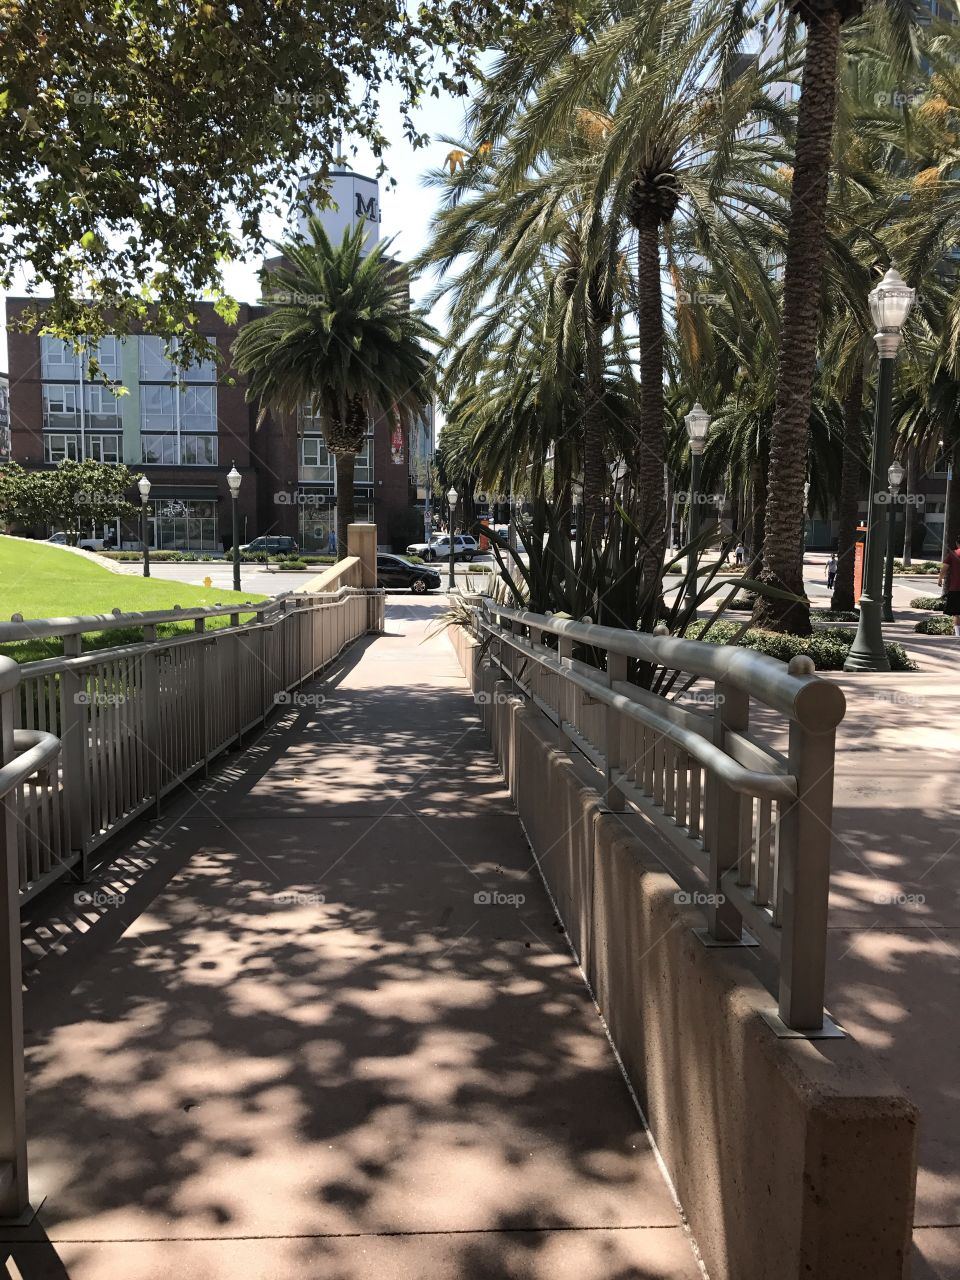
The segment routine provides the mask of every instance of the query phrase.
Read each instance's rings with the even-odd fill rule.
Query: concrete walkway
[[[354,646],[337,672],[207,786],[183,795],[151,832],[127,847],[78,905],[69,888],[43,899],[27,922],[30,1121],[33,1191],[47,1196],[33,1230],[6,1234],[9,1273],[30,1280],[293,1280],[655,1280],[694,1280],[700,1273],[680,1218],[543,889],[445,636],[419,643],[442,603],[393,601],[385,636]]]

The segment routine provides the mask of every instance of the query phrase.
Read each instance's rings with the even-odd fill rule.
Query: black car
[[[422,593],[440,588],[441,582],[440,574],[430,566],[413,564],[397,555],[377,553],[377,582],[379,587],[387,589],[407,588],[416,593]]]
[[[296,554],[299,550],[298,544],[292,537],[283,535],[258,536],[247,544],[241,544],[240,552],[255,554],[282,555]]]

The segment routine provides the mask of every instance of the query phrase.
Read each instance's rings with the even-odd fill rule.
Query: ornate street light
[[[236,468],[235,463],[232,463],[231,469],[226,478],[231,497],[232,523],[233,591],[241,592],[238,500],[242,477]]]
[[[871,481],[865,554],[864,589],[860,599],[860,618],[856,637],[844,664],[846,671],[886,671],[890,670],[882,635],[882,584],[889,518],[884,519],[888,495],[885,488],[891,445],[890,423],[894,366],[902,335],[900,331],[908,318],[916,293],[907,285],[893,266],[869,295],[870,312],[878,329],[874,336],[879,356],[879,370],[872,450]]]
[[[455,561],[454,548],[455,544],[454,523],[454,515],[459,496],[455,487],[451,486],[446,495],[449,511],[448,531],[449,535],[449,564],[448,589],[452,592],[455,588]]]
[[[141,545],[143,557],[143,577],[150,577],[149,547],[148,540],[148,501],[151,488],[151,481],[143,474],[137,484],[142,504],[141,513]]]
[[[687,589],[688,603],[694,608],[697,592],[697,550],[695,544],[699,531],[700,480],[702,455],[712,418],[697,401],[685,418],[691,456],[691,480],[688,498],[688,532]]]

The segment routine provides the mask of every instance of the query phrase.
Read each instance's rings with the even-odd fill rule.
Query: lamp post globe
[[[455,544],[454,521],[454,513],[459,497],[458,491],[452,485],[446,495],[449,511],[448,531],[449,535],[449,559],[448,588],[451,592],[455,587],[455,559],[454,550]]]
[[[711,421],[711,417],[697,400],[685,419],[691,455],[691,473],[690,492],[688,496],[688,512],[687,600],[690,607],[695,608],[697,589],[697,551],[695,544],[699,533],[700,521],[699,517],[701,460]]]
[[[864,569],[864,588],[859,601],[860,617],[856,636],[844,664],[844,670],[886,672],[890,669],[883,638],[882,623],[884,615],[892,619],[892,607],[884,604],[884,581],[888,547],[892,544],[892,520],[895,503],[890,502],[886,486],[891,483],[888,473],[891,445],[890,426],[894,368],[903,328],[915,300],[915,291],[906,284],[895,267],[891,266],[868,297],[871,315],[877,328],[874,337],[880,359],[873,436]],[[892,561],[890,557],[889,576],[892,584]]]
[[[233,591],[241,591],[238,501],[242,478],[233,462],[226,478],[231,497],[232,525]]]
[[[149,547],[148,538],[148,501],[151,488],[151,482],[145,475],[141,475],[137,485],[141,500],[141,526],[140,530],[141,546],[143,558],[143,577],[150,577]]]

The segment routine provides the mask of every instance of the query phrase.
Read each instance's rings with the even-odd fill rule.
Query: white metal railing
[[[845,713],[845,699],[840,687],[816,676],[811,659],[797,656],[788,664],[749,650],[604,627],[517,610],[485,597],[475,611],[477,631],[488,638],[486,655],[563,730],[603,774],[606,804],[616,811],[632,807],[645,813],[664,837],[665,863],[680,885],[694,890],[707,918],[701,936],[708,945],[760,945],[776,966],[779,1012],[771,1021],[779,1033],[838,1034],[823,1008],[836,727]],[[686,702],[652,692],[629,680],[632,663],[649,664],[672,673],[663,686],[684,691]],[[785,731],[786,756],[749,733],[751,703],[765,709],[768,729]],[[692,677],[710,681],[710,689],[692,694]]]
[[[335,592],[297,593],[237,610],[237,606],[0,623],[0,643],[44,637],[62,637],[64,656],[21,665],[10,709],[10,727],[48,734],[63,743],[59,768],[34,775],[11,794],[20,900],[24,902],[75,866],[84,874],[89,855],[127,823],[159,804],[162,797],[262,722],[290,690],[317,674],[359,635],[383,629],[383,593],[344,587]],[[143,641],[83,653],[84,633],[141,628]],[[157,635],[165,624],[193,621],[193,630],[165,637]],[[208,619],[227,615],[230,625],[207,630]]]

